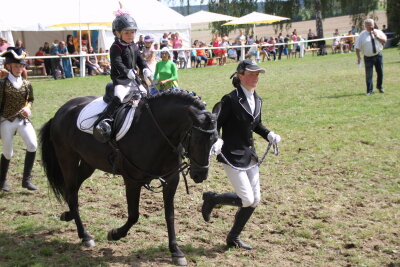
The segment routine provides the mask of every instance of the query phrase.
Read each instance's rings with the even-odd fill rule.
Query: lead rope
[[[257,166],[257,167],[261,165],[265,159],[272,145],[272,143],[269,143],[265,152],[261,160],[255,164],[249,167],[245,168],[243,168],[237,167],[230,163],[227,159],[223,154],[222,151],[220,154],[223,160],[231,167],[236,170],[241,171],[246,171],[251,169]],[[277,144],[272,146],[274,147],[274,154],[277,155],[279,154],[279,149]]]

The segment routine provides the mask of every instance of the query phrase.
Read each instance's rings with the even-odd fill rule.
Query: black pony
[[[198,184],[206,179],[208,174],[210,149],[218,137],[216,129],[216,115],[206,111],[204,105],[187,93],[167,91],[151,97],[143,98],[135,112],[134,124],[122,139],[117,142],[114,150],[111,145],[97,142],[92,135],[80,131],[76,125],[77,118],[81,110],[96,97],[82,97],[73,99],[64,104],[48,122],[41,129],[40,136],[43,166],[50,185],[58,200],[63,200],[69,205],[69,211],[62,213],[60,220],[65,221],[75,220],[79,237],[86,246],[95,246],[94,240],[86,231],[79,215],[78,202],[78,192],[83,181],[90,177],[96,169],[122,175],[125,185],[128,208],[128,220],[122,227],[110,230],[108,234],[108,240],[118,240],[126,235],[129,230],[138,220],[140,195],[142,186],[159,177],[164,178],[163,189],[164,208],[169,240],[169,247],[175,265],[187,265],[184,254],[177,244],[174,225],[174,208],[173,201],[179,180],[179,169],[182,169],[182,157],[187,157],[190,163],[189,172],[192,179]]]

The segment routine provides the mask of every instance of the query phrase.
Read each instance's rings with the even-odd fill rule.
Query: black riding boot
[[[102,143],[106,143],[107,142],[111,139],[112,129],[113,120],[113,116],[117,109],[120,107],[121,103],[120,99],[118,97],[114,96],[111,101],[107,106],[104,111],[100,114],[98,119],[97,119],[93,125],[93,134],[96,139],[97,140]]]
[[[9,166],[10,160],[6,159],[2,153],[1,157],[0,168],[0,186],[1,190],[8,192],[10,191],[10,190],[7,184],[6,178]]]
[[[244,227],[248,220],[251,216],[255,209],[254,207],[241,207],[237,212],[235,216],[235,221],[233,226],[227,237],[226,241],[229,248],[231,247],[242,248],[249,250],[251,250],[252,246],[243,242],[240,238],[239,236]]]
[[[210,220],[210,216],[213,209],[218,204],[235,206],[240,207],[242,206],[242,202],[240,198],[238,197],[236,193],[226,193],[218,194],[214,192],[211,191],[203,193],[203,199],[204,201],[202,207],[202,214],[205,221],[207,222]]]
[[[37,190],[37,188],[32,182],[31,172],[32,170],[36,154],[36,152],[28,152],[27,150],[25,158],[23,175],[22,182],[22,186],[23,188],[27,188],[29,190]]]

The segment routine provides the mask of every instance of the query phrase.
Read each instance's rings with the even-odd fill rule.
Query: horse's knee
[[[65,212],[61,214],[60,219],[61,221],[65,221],[67,222],[73,220],[73,215],[72,217],[71,212]]]

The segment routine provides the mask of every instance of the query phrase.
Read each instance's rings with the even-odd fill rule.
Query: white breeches
[[[125,103],[125,102],[129,101],[129,99],[125,99],[126,96],[128,96],[131,90],[135,90],[135,87],[132,86],[132,82],[126,85],[116,85],[114,89],[114,96],[116,96],[120,99],[121,103]],[[141,85],[140,84],[139,88],[142,93],[147,94],[147,92],[145,88]]]
[[[27,152],[35,152],[37,149],[37,139],[35,131],[31,123],[29,121],[24,125],[24,121],[17,118],[12,122],[7,120],[0,116],[1,122],[0,127],[0,131],[3,147],[3,154],[6,159],[10,160],[13,154],[13,138],[16,132],[21,136],[26,146]]]
[[[226,173],[231,183],[234,188],[237,195],[241,198],[243,207],[255,207],[259,204],[261,195],[260,192],[259,174],[259,170],[258,165],[246,171],[240,171],[233,168],[226,164],[223,164]],[[251,165],[256,164],[252,160]]]

